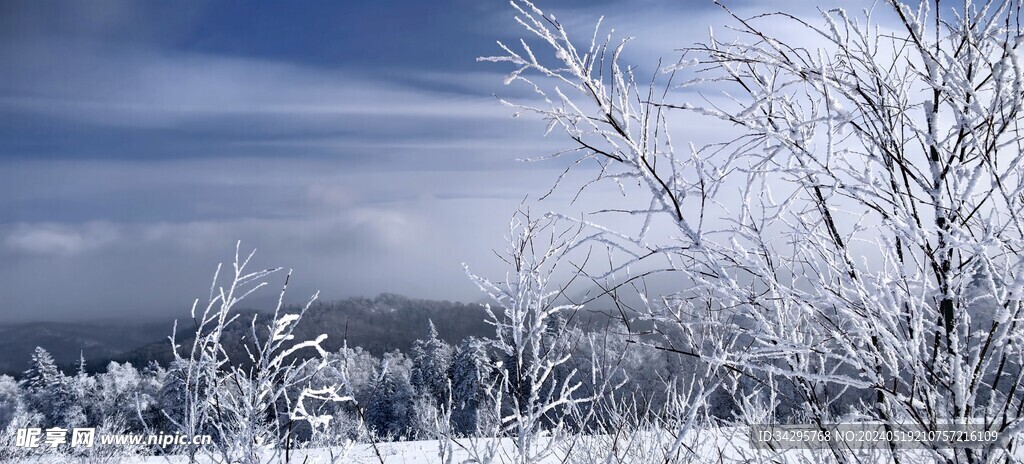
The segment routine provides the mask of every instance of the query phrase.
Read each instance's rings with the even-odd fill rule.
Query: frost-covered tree
[[[165,430],[169,428],[160,424],[166,424],[166,419],[161,410],[162,390],[167,378],[167,370],[154,361],[141,370],[141,377],[137,392],[129,401],[135,408],[135,412],[132,418],[137,424],[135,428],[144,429],[147,424],[155,430]]]
[[[23,407],[20,389],[18,383],[11,377],[3,374],[0,378],[0,430],[4,429],[14,420],[15,416]]]
[[[365,405],[364,415],[367,426],[378,439],[399,440],[412,437],[416,434],[415,421],[416,394],[410,380],[411,362],[405,355],[396,350],[385,354],[381,362],[378,376],[371,392],[369,401]]]
[[[565,254],[580,240],[578,228],[560,226],[559,220],[550,218],[532,219],[527,212],[519,212],[511,221],[507,247],[502,257],[512,270],[505,281],[494,281],[471,274],[469,275],[494,302],[487,310],[496,335],[490,344],[500,361],[495,364],[495,379],[487,384],[488,403],[497,419],[485,435],[511,438],[513,446],[509,458],[517,464],[535,464],[553,456],[573,435],[569,412],[603,395],[603,388],[587,392],[582,391],[582,377],[592,373],[570,368],[571,348],[564,325],[559,327],[559,315],[578,311],[582,307],[565,300],[564,288],[552,282],[562,267],[571,265]],[[472,447],[472,458],[482,463],[496,462],[506,451],[494,439]]]
[[[111,361],[107,366],[106,371],[93,376],[91,381],[82,380],[78,381],[83,391],[88,392],[84,395],[87,408],[91,413],[91,422],[98,423],[105,419],[115,419],[134,429],[139,429],[138,416],[139,407],[146,411],[146,399],[140,397],[142,385],[144,381],[143,375],[129,363],[119,363]],[[79,374],[79,378],[85,377]]]
[[[716,375],[741,375],[761,386],[764,399],[786,393],[802,418],[816,424],[831,421],[855,403],[859,417],[891,425],[912,424],[930,431],[942,424],[979,423],[1011,439],[1021,432],[1024,293],[1024,221],[1024,151],[1021,4],[1013,2],[906,3],[887,0],[856,15],[839,8],[820,11],[818,20],[781,12],[742,16],[723,8],[730,28],[684,50],[682,60],[665,67],[653,62],[647,76],[621,61],[626,40],[616,42],[596,29],[590,41],[578,47],[561,22],[525,1],[514,3],[519,24],[546,50],[524,40],[518,47],[501,45],[504,55],[483,59],[515,66],[505,83],[521,82],[536,93],[541,103],[508,104],[548,120],[548,131],[562,131],[569,146],[554,157],[573,157],[572,166],[594,165],[597,178],[587,188],[609,182],[638,201],[578,221],[589,236],[579,246],[606,246],[614,262],[610,271],[592,277],[617,281],[623,291],[649,270],[669,269],[677,289],[661,294],[645,294],[645,314],[663,336],[657,346],[713,367]],[[715,121],[724,128],[722,140],[676,149],[681,117]],[[945,462],[1009,461],[1011,456],[994,446],[950,450],[938,445],[927,459]],[[991,310],[978,311],[975,290],[982,290]],[[848,460],[852,450],[832,449],[833,459]]]
[[[373,395],[373,390],[380,376],[381,360],[361,347],[351,347],[345,346],[338,352],[332,355],[332,364],[346,371],[349,383],[348,389],[359,404],[367,404]]]
[[[30,360],[30,368],[23,373],[21,384],[23,388],[34,390],[40,390],[53,385],[66,382],[66,377],[58,368],[53,358],[48,351],[41,347],[37,346],[34,350]]]
[[[410,350],[410,359],[412,363],[410,375],[410,382],[418,400],[424,408],[435,409],[447,401],[450,390],[448,373],[452,365],[453,348],[446,342],[438,338],[437,329],[430,320],[426,339],[415,340]]]
[[[70,379],[58,368],[53,358],[48,351],[41,347],[36,347],[31,357],[29,369],[24,372],[21,383],[28,407],[42,415],[44,427],[67,427],[69,420],[75,423],[79,422],[81,410],[76,400]]]
[[[491,362],[487,350],[487,341],[469,337],[460,343],[454,355],[450,373],[451,383],[451,427],[458,436],[477,436],[480,432],[491,428],[493,407],[488,401],[487,388],[492,380]]]
[[[67,377],[67,387],[70,397],[70,402],[63,414],[65,427],[70,428],[84,426],[90,422],[90,413],[93,405],[92,403],[96,390],[96,380],[86,372],[86,364],[83,356],[80,354],[77,372],[74,376]]]
[[[35,450],[16,446],[18,430],[30,427],[39,427],[43,421],[41,414],[33,412],[29,409],[25,397],[25,392],[21,385],[14,378],[4,375],[0,375],[0,462],[16,462],[27,459]]]

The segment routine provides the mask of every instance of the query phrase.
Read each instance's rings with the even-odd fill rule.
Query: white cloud
[[[15,253],[23,253],[33,255],[74,255],[85,252],[96,250],[116,242],[120,235],[117,227],[110,223],[98,222],[89,222],[81,225],[66,225],[49,223],[29,224],[15,224],[3,237],[3,243],[6,250]]]

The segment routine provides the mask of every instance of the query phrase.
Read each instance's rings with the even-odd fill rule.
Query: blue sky
[[[377,1],[245,2],[5,2],[0,13],[0,266],[1,320],[68,320],[117,315],[180,316],[206,289],[215,264],[230,257],[236,239],[258,250],[259,264],[295,268],[293,296],[298,301],[319,288],[325,299],[392,291],[416,297],[473,300],[480,298],[460,266],[465,261],[485,275],[504,273],[490,250],[501,246],[507,220],[524,198],[541,196],[565,166],[556,163],[523,164],[516,158],[543,155],[566,145],[557,137],[543,138],[543,123],[515,118],[493,96],[528,98],[524,88],[502,87],[503,66],[475,61],[478,56],[499,53],[495,41],[521,37],[505,1],[452,0],[433,2],[385,0]],[[584,38],[602,13],[616,30],[637,37],[628,58],[647,64],[705,36],[709,23],[726,21],[710,2],[640,0],[635,2],[552,1],[544,4]],[[575,214],[598,208],[602,194],[570,206],[571,190],[535,206]],[[739,10],[764,6],[733,1]]]

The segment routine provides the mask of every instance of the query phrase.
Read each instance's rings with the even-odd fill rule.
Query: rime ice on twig
[[[1022,295],[1024,291],[1024,130],[1021,126],[1024,93],[1019,2],[961,3],[947,16],[923,1],[916,7],[889,0],[856,17],[839,8],[821,12],[818,22],[780,12],[745,18],[722,6],[731,23],[728,37],[712,35],[705,43],[683,49],[683,57],[641,86],[631,67],[620,64],[623,42],[594,35],[585,51],[575,47],[561,23],[526,1],[514,1],[518,22],[545,51],[523,39],[518,48],[499,43],[504,55],[480,59],[516,66],[505,83],[522,82],[543,99],[541,107],[502,102],[549,121],[548,132],[561,129],[570,148],[552,155],[598,164],[597,180],[638,184],[647,196],[640,207],[624,211],[639,218],[639,231],[614,230],[597,219],[578,220],[587,232],[580,245],[600,243],[623,258],[602,277],[631,282],[630,271],[657,257],[667,261],[680,291],[667,295],[645,295],[648,317],[658,325],[664,347],[745,376],[803,405],[802,415],[819,424],[854,406],[870,420],[933,427],[936,423],[980,421],[1012,438],[1022,430],[1024,352]],[[709,118],[740,131],[736,138],[678,153],[672,147],[670,116]],[[933,449],[935,459],[978,462],[1010,457],[992,446],[978,451]],[[764,29],[767,20],[807,33],[809,45],[778,38]],[[658,220],[668,220],[679,233],[671,240],[656,240],[648,233]],[[873,15],[888,14],[897,29],[882,30]],[[684,87],[699,101],[678,101],[671,89]],[[832,450],[841,460],[849,450]]]

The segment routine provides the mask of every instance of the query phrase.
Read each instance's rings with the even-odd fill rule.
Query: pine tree
[[[410,381],[409,359],[397,351],[385,353],[382,363],[381,374],[375,386],[370,400],[365,411],[365,417],[368,427],[380,437],[395,439],[409,436],[413,432],[412,427],[414,416],[415,393]]]
[[[483,425],[483,421],[490,410],[487,406],[486,383],[491,376],[485,342],[469,336],[460,345],[455,353],[450,372],[452,387],[451,424],[457,435],[464,436],[473,436],[477,434]]]
[[[64,413],[64,425],[70,428],[86,425],[90,423],[97,424],[107,418],[106,414],[98,407],[97,398],[96,378],[86,373],[86,365],[84,354],[80,352],[77,374],[75,376],[66,378],[71,402],[70,406]]]
[[[37,346],[32,354],[30,368],[24,372],[24,379],[21,385],[31,391],[41,390],[47,388],[64,381],[64,376],[57,367],[54,360],[46,349]]]
[[[435,325],[430,321],[426,340],[416,340],[411,349],[412,366],[411,377],[411,382],[417,396],[426,397],[439,405],[448,402],[449,380],[447,375],[452,362],[453,349],[449,344],[439,338]]]
[[[75,422],[79,422],[78,413],[80,409],[75,407],[74,395],[69,380],[58,368],[50,353],[41,347],[36,347],[32,355],[30,367],[24,374],[24,379],[21,385],[25,391],[28,407],[43,415],[45,427],[60,426],[66,426],[68,418]]]

